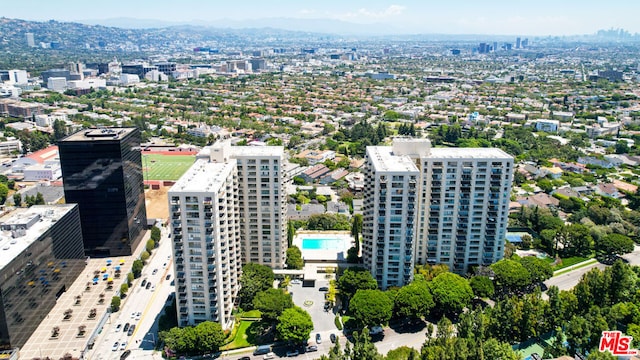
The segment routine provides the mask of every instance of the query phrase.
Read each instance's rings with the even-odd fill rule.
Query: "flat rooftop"
[[[502,150],[497,148],[431,148],[431,154],[426,158],[458,158],[481,159],[513,159],[513,157]]]
[[[198,159],[189,169],[170,189],[168,193],[183,192],[217,192],[225,183],[229,175],[235,168],[235,162],[225,163],[215,163],[202,159]]]
[[[57,221],[74,208],[77,204],[63,204],[61,205],[35,205],[29,208],[18,208],[0,217],[0,270],[10,263],[14,258],[20,254],[30,245],[34,242],[48,229]],[[11,228],[16,230],[9,230]]]
[[[276,156],[280,157],[284,155],[284,146],[231,146],[231,150],[232,156],[236,157],[249,156]]]
[[[96,128],[92,129],[88,129],[80,131],[74,134],[70,135],[65,138],[61,140],[62,142],[83,141],[109,141],[122,139],[134,131],[135,131],[135,128]]]
[[[367,146],[367,154],[374,167],[375,171],[382,172],[413,172],[418,173],[419,171],[409,156],[403,155],[399,156],[392,153],[392,146]]]

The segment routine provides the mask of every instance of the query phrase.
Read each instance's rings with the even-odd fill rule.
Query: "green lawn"
[[[590,259],[590,257],[585,257],[573,256],[575,257],[563,258],[562,257],[562,262],[559,266],[554,266],[553,269],[555,271],[571,266],[576,264]]]
[[[239,325],[235,336],[232,342],[222,347],[221,350],[227,350],[248,347],[253,345],[249,343],[248,338],[247,331],[254,321],[241,321]]]
[[[145,180],[177,180],[192,166],[195,161],[195,155],[176,155],[142,154],[143,175]]]

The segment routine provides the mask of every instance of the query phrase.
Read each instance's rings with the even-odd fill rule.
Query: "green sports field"
[[[143,154],[142,157],[143,175],[145,180],[177,180],[192,166],[195,161],[195,155],[171,155],[149,154]]]

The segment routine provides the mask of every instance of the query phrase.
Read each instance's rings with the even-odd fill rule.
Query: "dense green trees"
[[[114,296],[112,297],[111,306],[111,312],[113,313],[119,311],[121,303],[121,300],[119,296]]]
[[[342,296],[347,299],[352,298],[358,290],[377,289],[377,283],[368,270],[361,268],[351,268],[345,270],[338,280],[338,287]]]
[[[242,269],[243,271],[242,275],[239,281],[241,286],[238,296],[240,300],[241,307],[248,309],[252,307],[254,297],[260,292],[264,291],[273,287],[274,277],[273,270],[267,266],[262,265],[255,263],[249,263],[244,265]]]
[[[392,315],[393,305],[393,301],[383,292],[379,290],[358,290],[349,303],[349,310],[358,322],[366,326],[374,326],[382,324],[386,324]]]
[[[277,333],[280,340],[289,342],[293,344],[300,344],[309,339],[309,335],[313,329],[313,323],[310,315],[304,310],[299,307],[295,306],[291,308],[285,309],[278,318],[278,322],[276,326]]]
[[[307,222],[307,229],[312,230],[351,230],[351,225],[348,219],[345,215],[341,214],[334,214],[326,213],[324,214],[316,214],[310,216]]]
[[[471,287],[475,296],[482,298],[490,297],[494,295],[495,290],[493,282],[489,277],[485,276],[473,276],[469,281]]]
[[[429,288],[433,297],[437,309],[441,312],[445,314],[455,315],[460,313],[466,306],[468,306],[473,298],[473,292],[467,280],[459,275],[451,273],[442,273],[434,278],[429,284]]]
[[[151,229],[150,239],[157,243],[160,241],[161,237],[161,230],[157,226],[153,226]]]
[[[186,327],[182,328],[176,327],[172,328],[168,331],[162,331],[159,335],[160,340],[164,342],[167,347],[175,352],[182,354],[192,354],[217,352],[220,346],[224,343],[225,335],[219,323],[209,321],[205,321],[194,327]]]
[[[620,234],[612,233],[604,236],[595,242],[595,249],[598,256],[609,261],[614,260],[618,256],[632,252],[634,248],[634,243],[632,239],[627,236]]]
[[[394,313],[396,317],[405,318],[420,318],[428,316],[430,311],[435,305],[435,303],[426,283],[423,281],[415,281],[402,287],[395,293],[394,304]]]
[[[135,278],[136,278],[140,277],[144,264],[142,260],[138,259],[134,261],[132,265],[132,272]]]
[[[304,261],[302,258],[301,250],[296,246],[292,246],[287,249],[286,254],[286,262],[287,269],[302,269],[304,266]]]
[[[257,293],[253,299],[253,308],[259,310],[262,315],[262,319],[268,322],[274,322],[282,313],[285,309],[293,307],[293,302],[290,295],[281,289],[271,288]]]
[[[521,290],[531,283],[531,275],[523,265],[518,261],[507,259],[503,259],[491,265],[491,269],[494,271],[496,285],[500,292],[510,294]]]

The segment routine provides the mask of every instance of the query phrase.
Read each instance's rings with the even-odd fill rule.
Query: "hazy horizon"
[[[338,20],[361,25],[374,25],[380,34],[379,25],[388,26],[389,33],[400,34],[424,33],[461,34],[552,36],[591,34],[600,29],[623,28],[632,33],[640,32],[640,24],[634,18],[640,11],[640,3],[631,3],[620,0],[613,0],[606,3],[591,0],[577,1],[573,0],[561,1],[545,0],[511,3],[495,0],[475,1],[451,0],[446,2],[423,0],[391,1],[369,0],[342,1],[332,0],[319,1],[315,0],[306,1],[286,0],[262,1],[248,0],[241,3],[222,3],[197,0],[183,0],[179,4],[172,0],[138,0],[134,1],[111,0],[106,7],[104,3],[88,3],[78,0],[51,1],[47,0],[25,0],[3,4],[3,17],[42,21],[49,20],[83,22],[90,21],[97,22],[121,18],[131,18],[146,21],[205,24],[213,26],[217,23],[246,22],[277,18],[304,20]]]

